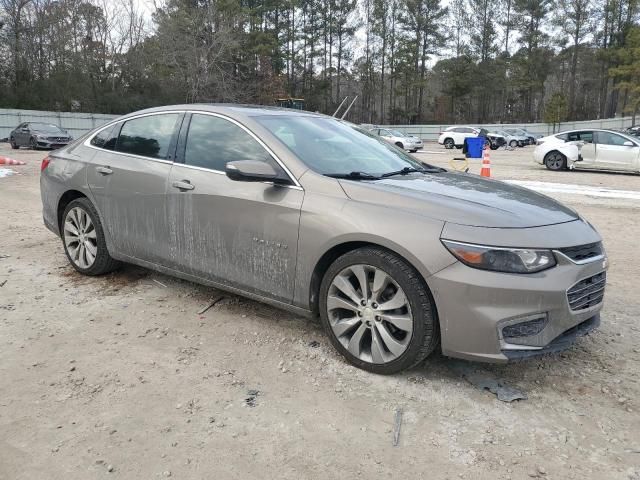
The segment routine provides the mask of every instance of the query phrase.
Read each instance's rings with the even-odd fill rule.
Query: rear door
[[[168,256],[168,228],[165,199],[166,190],[177,138],[177,132],[184,113],[172,112],[147,115],[130,119],[100,132],[90,140],[89,145],[97,150],[87,174],[88,182],[105,225],[116,250],[121,254],[153,263],[164,264]]]
[[[624,144],[631,141],[627,138],[612,132],[598,131],[596,134],[596,164],[597,168],[626,171],[634,171],[637,167],[638,157],[640,153],[640,148],[637,142],[631,142],[632,146]]]
[[[171,267],[187,273],[289,303],[293,297],[300,213],[304,192],[293,179],[291,185],[275,185],[271,183],[231,181],[225,174],[226,162],[237,160],[254,160],[268,162],[276,169],[284,170],[265,145],[244,127],[235,121],[216,114],[194,113],[185,120],[178,147],[178,159],[171,169],[167,199]]]
[[[582,146],[579,147],[582,161],[575,164],[576,167],[589,168],[594,168],[596,160],[596,146],[594,140],[594,132],[590,130],[584,131],[575,131],[566,133],[566,142],[581,142]]]

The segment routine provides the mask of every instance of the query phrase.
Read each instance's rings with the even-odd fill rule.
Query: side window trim
[[[184,117],[182,123],[179,133],[176,147],[176,151],[174,163],[185,165],[185,155],[187,135],[189,130],[190,125],[192,116],[192,113],[186,112]]]

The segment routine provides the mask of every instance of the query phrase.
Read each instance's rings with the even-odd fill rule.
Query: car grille
[[[567,291],[567,297],[571,310],[583,310],[597,305],[603,301],[606,279],[606,273],[602,272],[593,276],[578,282]]]
[[[558,250],[575,262],[579,262],[595,257],[599,256],[603,254],[602,244],[599,242],[593,243],[579,246],[563,248]]]
[[[49,137],[47,138],[49,141],[56,142],[66,142],[68,139],[65,137]]]

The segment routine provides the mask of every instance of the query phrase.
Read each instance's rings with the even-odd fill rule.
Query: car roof
[[[125,118],[129,116],[167,111],[182,110],[199,111],[225,114],[231,117],[277,116],[279,115],[307,117],[319,117],[334,118],[318,113],[279,107],[243,104],[215,103],[194,103],[192,104],[181,104],[156,107],[130,113],[121,118]]]

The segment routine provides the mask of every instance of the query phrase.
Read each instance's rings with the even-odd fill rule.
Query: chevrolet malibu
[[[302,314],[319,317],[334,347],[352,364],[372,372],[390,374],[414,366],[438,349],[446,356],[493,362],[519,360],[563,349],[599,325],[604,293],[606,260],[599,233],[574,211],[547,197],[519,187],[423,164],[379,137],[323,115],[249,106],[184,105],[151,109],[127,115],[97,129],[42,161],[41,187],[45,225],[59,236],[71,266],[85,275],[98,275],[114,270],[123,261],[235,293]]]

